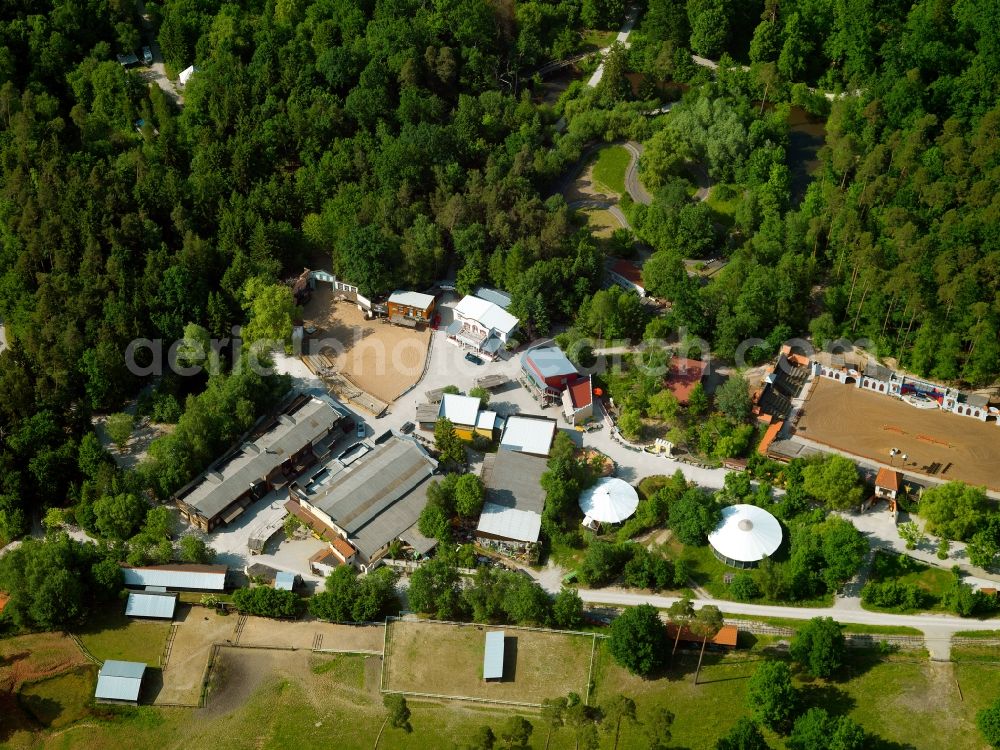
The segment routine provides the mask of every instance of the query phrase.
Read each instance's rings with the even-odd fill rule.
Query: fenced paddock
[[[544,699],[562,696],[572,691],[587,699],[596,640],[602,637],[595,634],[505,626],[391,619],[386,622],[385,648],[381,686],[383,691],[430,698],[472,701],[523,706],[539,706]],[[505,630],[506,639],[503,680],[487,682],[482,678],[485,632],[499,629]]]

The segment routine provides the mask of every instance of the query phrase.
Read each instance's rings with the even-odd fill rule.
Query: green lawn
[[[90,704],[96,682],[96,668],[92,666],[84,666],[57,676],[32,683],[23,686],[18,697],[23,708],[44,727],[57,728],[67,726],[87,716],[90,712]]]
[[[143,620],[125,617],[122,605],[115,603],[101,610],[95,610],[83,627],[76,632],[85,647],[97,658],[101,660],[112,659],[141,662],[151,666],[159,666],[170,627],[170,622],[164,621]]]
[[[681,544],[677,539],[672,539],[667,544],[668,555],[676,559],[684,559],[688,564],[692,572],[691,577],[696,584],[706,590],[715,598],[736,601],[731,595],[724,578],[725,574],[734,574],[739,572],[718,560],[708,545],[694,547]],[[774,604],[784,606],[811,607],[826,607],[832,605],[834,595],[828,594],[817,599],[797,601],[774,601],[761,597],[752,601],[756,604]]]
[[[598,189],[608,192],[613,192],[620,196],[625,194],[625,175],[630,159],[629,153],[623,146],[607,146],[599,150],[593,169],[593,181]]]
[[[581,36],[581,52],[594,51],[608,47],[613,43],[617,36],[617,31],[585,30]]]
[[[738,185],[719,184],[712,187],[706,202],[715,214],[714,219],[721,224],[728,227],[734,223],[734,215],[741,199],[741,189]]]
[[[922,631],[916,628],[903,626],[863,625],[861,624],[841,623],[843,627],[843,632],[851,634],[904,635],[922,635]],[[752,615],[738,615],[739,619],[742,619],[765,623],[779,627],[785,627],[793,629],[799,628],[806,621],[798,619]]]
[[[905,584],[914,584],[924,591],[934,602],[928,609],[944,611],[940,604],[940,598],[947,588],[951,586],[954,576],[950,571],[928,565],[907,556],[879,551],[875,555],[868,580],[879,582],[890,580],[895,580]],[[899,612],[908,611],[900,608],[888,608],[865,604],[866,609],[877,611]]]
[[[820,706],[835,714],[848,714],[875,737],[869,747],[949,748],[956,750],[977,750],[982,746],[974,725],[975,712],[994,699],[1000,668],[991,672],[982,665],[955,665],[895,656],[882,659],[869,653],[852,652],[849,662],[838,677],[827,682],[796,673],[795,682],[801,691],[804,707]],[[654,679],[638,679],[616,666],[607,651],[602,649],[595,673],[597,681],[595,696],[597,704],[620,691],[634,698],[640,722],[659,704],[674,713],[672,746],[708,750],[740,717],[749,713],[746,701],[747,682],[764,656],[753,653],[707,656],[697,687],[692,683],[697,654],[687,654],[667,673]],[[643,746],[641,728],[626,724],[619,747]],[[783,738],[766,731],[769,744],[777,750],[787,747]],[[961,694],[953,669],[960,670]],[[977,684],[967,689],[966,682]]]

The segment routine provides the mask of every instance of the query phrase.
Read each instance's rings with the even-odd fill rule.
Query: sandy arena
[[[986,423],[934,409],[920,410],[900,400],[818,377],[813,384],[796,431],[800,437],[888,465],[890,449],[897,448],[908,455],[905,471],[925,474],[940,480],[958,480],[996,490],[1000,489],[1000,426],[993,422]]]
[[[316,332],[308,336],[302,351],[306,353],[318,353],[322,349],[337,360],[337,369],[356,385],[386,403],[391,403],[420,378],[427,355],[431,333],[429,329],[415,330],[390,324],[384,319],[366,320],[355,304],[344,302],[334,303],[332,288],[326,283],[318,283],[309,303],[304,308],[306,326],[316,326]]]

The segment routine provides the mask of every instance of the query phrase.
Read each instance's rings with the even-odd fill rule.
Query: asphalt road
[[[633,141],[628,141],[623,145],[630,155],[630,159],[625,176],[625,187],[634,202],[645,205],[649,205],[652,200],[652,196],[644,187],[639,180],[637,172],[638,166],[638,161],[644,150],[643,144]]]

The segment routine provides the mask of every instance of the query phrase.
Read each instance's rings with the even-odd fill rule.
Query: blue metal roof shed
[[[173,619],[177,598],[176,594],[134,592],[129,594],[125,614],[130,617],[150,618]]]
[[[497,680],[502,679],[504,670],[505,631],[486,632],[483,671],[483,680]]]
[[[95,695],[95,699],[100,702],[117,702],[137,704],[141,687],[142,678],[147,665],[142,663],[112,660],[106,660],[99,673]]]
[[[276,574],[274,587],[275,589],[293,591],[297,576],[295,573],[284,571],[280,571]]]

